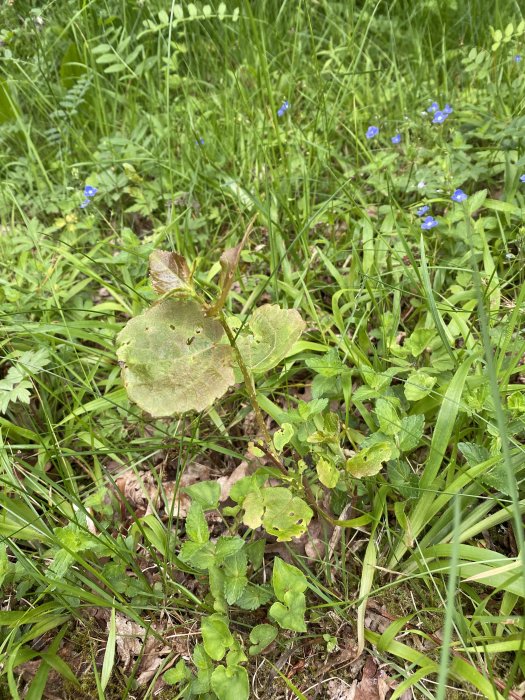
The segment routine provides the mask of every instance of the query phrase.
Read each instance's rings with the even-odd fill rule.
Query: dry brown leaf
[[[180,650],[164,644],[164,642],[156,637],[153,632],[155,630],[160,632],[157,625],[153,625],[152,630],[148,631],[144,628],[121,613],[117,612],[115,617],[116,633],[116,645],[118,657],[121,663],[121,669],[124,673],[129,671],[135,662],[139,659],[137,682],[139,686],[149,683],[169,654]]]
[[[353,681],[351,685],[340,679],[331,679],[327,685],[327,700],[355,700],[357,681]]]
[[[363,668],[362,678],[357,685],[355,693],[354,700],[382,700],[379,693],[378,684],[378,668],[375,661],[372,657],[368,657]]]

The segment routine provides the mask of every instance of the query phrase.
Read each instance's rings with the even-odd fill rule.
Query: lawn
[[[523,699],[525,692],[525,18],[519,3],[508,0],[231,0],[206,4],[155,0],[65,0],[43,4],[12,0],[0,8],[0,699],[112,700],[293,700]]]

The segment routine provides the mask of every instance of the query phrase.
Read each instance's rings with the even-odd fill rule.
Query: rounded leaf
[[[211,685],[214,692],[220,700],[248,700],[250,692],[249,689],[249,679],[245,668],[236,665],[231,667],[227,667],[220,665],[214,671],[211,677]]]
[[[241,334],[237,340],[237,345],[244,361],[251,371],[257,373],[265,372],[273,368],[284,358],[301,335],[305,327],[305,323],[297,310],[293,309],[288,310],[282,309],[277,305],[268,304],[257,308],[253,313],[248,322],[248,326],[251,333]]]
[[[200,305],[192,300],[166,299],[129,321],[117,338],[117,356],[122,367],[123,380],[130,399],[154,417],[169,416],[191,410],[201,411],[207,408],[234,383],[231,346],[222,343],[223,329],[219,322],[206,317]]]

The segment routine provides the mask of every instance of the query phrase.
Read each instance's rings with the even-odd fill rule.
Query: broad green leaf
[[[218,661],[223,658],[227,650],[235,642],[231,634],[228,626],[226,617],[218,614],[214,614],[204,618],[202,622],[201,631],[205,651],[212,659]]]
[[[229,605],[234,604],[241,596],[248,583],[246,575],[247,569],[247,557],[244,551],[238,551],[238,552],[226,558],[223,565],[223,569],[225,578],[224,587],[224,595]]]
[[[217,541],[215,551],[216,564],[221,564],[225,558],[235,554],[244,547],[245,543],[243,539],[237,536],[232,537],[226,536],[221,536]]]
[[[154,249],[149,258],[150,281],[154,289],[160,296],[176,290],[189,290],[190,271],[183,256],[176,253]]]
[[[223,569],[217,565],[211,563],[208,570],[210,592],[213,597],[213,607],[216,612],[227,615],[228,611],[228,607],[225,596],[225,577]]]
[[[401,427],[398,436],[400,449],[404,452],[408,452],[414,449],[419,445],[423,435],[425,422],[425,416],[421,414],[406,416],[401,420]]]
[[[290,592],[296,594],[303,593],[307,588],[307,581],[306,577],[302,571],[296,567],[285,562],[279,558],[275,558],[272,575],[272,585],[276,596],[280,601],[284,602],[286,593]]]
[[[191,687],[192,694],[196,695],[200,693],[205,693],[209,691],[211,686],[211,677],[213,670],[213,664],[210,658],[206,652],[202,644],[196,644],[193,651],[192,660],[197,670],[197,678],[192,682]]]
[[[198,503],[204,511],[217,509],[220,496],[220,485],[215,481],[202,481],[183,488],[183,492],[189,495],[194,503]]]
[[[186,522],[186,535],[194,542],[200,544],[205,544],[209,539],[209,534],[208,525],[202,508],[199,503],[193,501],[187,515]]]
[[[122,368],[123,380],[130,399],[154,417],[167,416],[192,410],[201,411],[208,407],[234,383],[231,346],[221,343],[224,333],[221,324],[217,321],[206,317],[200,305],[194,301],[166,299],[128,322],[117,338],[117,355]]]
[[[436,382],[436,378],[429,375],[423,370],[418,370],[418,371],[411,373],[407,378],[404,389],[405,398],[410,401],[417,401],[423,398],[429,394]]]
[[[284,603],[278,602],[274,603],[270,608],[269,615],[278,623],[281,628],[292,630],[299,632],[306,632],[307,630],[304,617],[306,609],[306,599],[304,593],[299,593],[289,592],[284,595]]]
[[[269,586],[259,586],[249,583],[248,583],[241,596],[236,602],[236,605],[241,608],[247,610],[254,610],[269,602],[273,596]]]
[[[169,669],[164,673],[162,677],[165,682],[169,685],[174,685],[190,679],[191,677],[191,673],[188,668],[184,660],[180,659],[174,668]]]
[[[282,452],[286,444],[288,444],[292,438],[294,433],[294,429],[291,423],[284,423],[281,428],[274,433],[273,438],[274,445],[277,452]]]
[[[307,367],[317,373],[325,377],[334,377],[339,375],[345,368],[345,367],[340,358],[337,348],[331,348],[327,353],[321,356],[306,360]]]
[[[250,633],[250,641],[253,645],[249,647],[249,653],[251,656],[258,654],[272,643],[277,635],[277,630],[273,625],[265,624],[260,624],[254,627]]]
[[[478,210],[482,206],[485,201],[487,197],[488,191],[485,189],[477,192],[469,197],[465,204],[467,211],[471,215]]]
[[[249,333],[242,333],[237,340],[237,345],[245,363],[250,370],[255,373],[265,372],[273,368],[284,358],[301,335],[305,327],[305,323],[301,318],[298,311],[294,309],[288,310],[282,309],[276,305],[264,305],[254,311],[248,322]]]
[[[288,541],[294,537],[298,537],[304,532],[313,515],[313,511],[301,498],[294,496],[289,489],[282,487],[269,487],[262,489],[258,492],[251,491],[245,498],[242,505],[245,511],[243,519],[244,524],[253,529],[262,526],[268,533],[277,537],[277,542]]]
[[[430,329],[417,329],[404,341],[404,346],[415,358],[422,354],[429,345],[437,336],[437,331]]]
[[[379,398],[376,402],[375,409],[375,413],[378,420],[381,431],[385,434],[391,436],[395,435],[399,432],[400,426],[400,418],[391,400]]]
[[[181,561],[198,569],[207,569],[214,563],[215,559],[214,548],[212,544],[208,542],[204,544],[190,541],[187,541],[182,544],[179,555]]]
[[[237,665],[229,667],[219,665],[213,672],[211,678],[211,686],[219,700],[248,700],[250,693],[250,689],[248,675],[246,669]]]
[[[347,460],[346,465],[346,469],[353,477],[360,478],[375,475],[382,469],[384,463],[390,459],[392,452],[392,445],[388,442],[380,442],[362,450],[352,457]]]
[[[316,468],[319,479],[322,484],[328,488],[332,489],[337,485],[340,476],[339,472],[331,460],[320,457],[316,464]]]

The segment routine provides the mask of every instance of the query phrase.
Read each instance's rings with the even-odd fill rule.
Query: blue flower
[[[418,217],[419,217],[423,216],[426,212],[430,210],[430,207],[427,205],[425,205],[417,209],[416,213]]]
[[[375,126],[369,126],[365,134],[367,139],[371,139],[378,135],[379,131],[379,128]]]
[[[401,134],[398,133],[391,138],[391,142],[394,144],[399,144],[401,141]]]
[[[89,185],[86,185],[84,189],[84,196],[87,197],[94,197],[99,189]]]
[[[85,208],[90,204],[91,200],[87,198],[80,204],[80,208]]]
[[[204,138],[200,137],[197,137],[199,138],[195,141],[196,145],[204,145],[205,141],[204,142]]]
[[[434,113],[439,110],[439,106],[437,102],[432,102],[432,104],[428,107],[427,111],[430,112]]]
[[[456,202],[460,203],[465,201],[468,197],[468,196],[464,191],[460,189],[456,189],[454,193],[452,194],[451,199]]]
[[[447,115],[453,113],[453,110],[449,104],[447,103],[444,107],[442,111]]]
[[[285,100],[277,112],[278,116],[281,117],[282,117],[289,108],[289,102],[286,100]]]
[[[525,174],[524,174],[522,175],[521,175],[519,179],[520,179],[521,182],[525,183]]]
[[[429,230],[438,225],[438,221],[433,217],[431,216],[426,216],[421,225],[421,229],[425,230]]]
[[[518,54],[514,57],[514,61],[517,63],[521,62],[522,58],[522,56]]]
[[[433,118],[432,123],[437,124],[441,124],[447,119],[448,115],[448,114],[443,111],[439,110],[434,113],[434,117]]]

